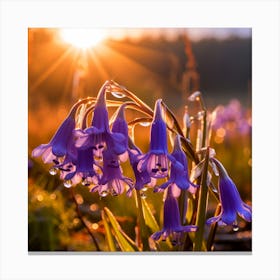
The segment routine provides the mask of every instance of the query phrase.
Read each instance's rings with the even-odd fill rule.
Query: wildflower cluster
[[[154,192],[164,192],[164,206],[163,229],[152,233],[151,238],[155,241],[162,240],[171,237],[173,244],[179,245],[184,239],[184,232],[194,232],[198,235],[204,234],[200,225],[199,220],[206,215],[206,211],[195,216],[197,211],[193,211],[193,224],[187,226],[185,217],[187,208],[186,192],[196,199],[198,206],[204,189],[200,187],[206,184],[206,189],[211,186],[211,178],[208,166],[219,176],[219,186],[215,194],[221,205],[221,210],[218,215],[207,220],[206,224],[214,223],[232,225],[237,224],[237,214],[247,221],[251,221],[251,207],[242,201],[235,185],[220,162],[215,157],[215,152],[211,153],[208,147],[195,152],[189,139],[185,137],[174,115],[161,99],[156,100],[153,110],[131,92],[113,81],[106,81],[101,88],[96,98],[90,98],[79,100],[72,108],[70,112],[48,144],[43,144],[34,149],[32,153],[33,157],[42,157],[44,163],[52,164],[50,174],[54,175],[58,173],[65,187],[69,188],[81,183],[92,192],[98,192],[101,198],[109,195],[116,196],[126,192],[127,197],[131,197],[132,193],[143,193],[148,187],[153,188]],[[135,145],[133,133],[134,125],[144,122],[150,125],[149,150],[145,152]],[[126,116],[126,109],[135,110],[144,116],[128,122]],[[134,174],[133,178],[128,178],[121,168],[123,162],[128,162]],[[118,97],[126,97],[131,100],[122,102],[109,100],[108,94]],[[193,162],[195,173],[190,180],[188,160]],[[117,108],[114,114],[109,118],[108,107]],[[172,147],[172,151],[169,151],[168,138]],[[183,207],[179,205],[178,200],[183,201]],[[188,119],[186,114],[183,119]]]

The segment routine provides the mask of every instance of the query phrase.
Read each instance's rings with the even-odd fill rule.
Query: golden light
[[[105,31],[101,29],[84,29],[69,28],[65,29],[61,29],[60,32],[61,38],[66,42],[78,48],[84,49],[92,47],[96,45],[106,38],[106,33]]]

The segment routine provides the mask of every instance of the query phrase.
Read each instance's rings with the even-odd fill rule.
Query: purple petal
[[[252,220],[252,211],[251,207],[244,203],[243,203],[241,207],[238,210],[238,214],[245,220],[249,222],[253,221]]]
[[[32,151],[32,157],[38,157],[42,155],[42,153],[43,153],[52,145],[48,144],[41,144]]]
[[[216,222],[221,219],[221,214],[217,216],[215,216],[213,217],[208,219],[206,222],[207,225],[209,225]]]
[[[151,235],[151,238],[156,241],[158,241],[163,233],[163,231],[159,231],[154,233]]]
[[[52,152],[52,147],[50,147],[46,150],[45,151],[44,153],[43,151],[42,158],[42,159],[44,163],[48,163],[53,162],[53,160],[57,158]]]
[[[189,225],[187,226],[183,226],[181,227],[181,231],[188,232],[194,232],[198,230],[198,226],[193,225]]]

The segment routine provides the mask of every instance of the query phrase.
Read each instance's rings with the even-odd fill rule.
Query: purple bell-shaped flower
[[[167,191],[167,196],[164,202],[164,220],[163,229],[160,231],[154,233],[154,234],[150,237],[156,241],[160,239],[164,240],[169,236],[171,236],[172,241],[173,245],[175,245],[180,244],[181,236],[183,232],[192,232],[197,231],[198,227],[193,225],[183,226],[182,225],[181,226],[179,209],[177,199],[173,196],[172,191],[170,188]]]
[[[217,216],[211,218],[207,220],[207,224],[211,224],[217,222],[222,225],[224,224],[229,225],[236,225],[237,214],[245,220],[251,223],[252,217],[252,210],[250,206],[246,204],[242,201],[239,193],[234,183],[227,173],[225,169],[221,163],[217,159],[213,158],[212,160],[215,164],[219,172],[219,193],[221,205],[221,213]]]
[[[181,190],[189,190],[190,186],[192,186],[196,188],[199,187],[199,186],[192,183],[189,178],[188,171],[188,163],[187,158],[185,154],[182,149],[180,141],[180,137],[178,134],[175,138],[173,151],[171,155],[183,166],[183,171],[182,169],[177,167],[179,165],[177,164],[171,163],[170,172],[170,179],[166,182],[153,190],[156,192],[166,189],[167,187],[171,187],[172,188],[172,192],[175,197],[179,197]]]
[[[107,196],[110,193],[115,196],[123,193],[127,184],[129,189],[128,191],[129,195],[131,192],[130,190],[133,186],[133,182],[130,178],[123,176],[122,172],[117,155],[113,153],[111,149],[107,149],[103,151],[103,167],[102,169],[103,173],[97,185],[92,188],[91,191],[92,192],[98,191],[99,195],[103,197]]]
[[[64,157],[68,153],[70,148],[74,141],[72,133],[75,128],[75,115],[73,109],[66,118],[63,122],[54,135],[51,140],[48,144],[42,144],[35,148],[32,152],[32,157],[37,157],[42,156],[44,163],[48,163],[53,162],[57,165],[59,163],[58,159]]]
[[[92,148],[96,157],[102,157],[102,153],[106,146],[110,146],[114,153],[118,155],[125,153],[125,145],[123,145],[124,137],[121,133],[111,133],[109,126],[108,110],[106,104],[106,92],[110,83],[107,80],[101,88],[98,94],[93,114],[92,123],[91,127],[84,129],[77,129],[75,132],[75,136],[77,136],[76,146],[86,148]]]
[[[66,187],[70,187],[77,184],[81,182],[85,186],[89,186],[92,184],[97,184],[98,180],[98,175],[96,171],[98,168],[94,161],[94,158],[92,149],[77,149],[77,159],[76,166],[72,167],[67,170],[62,170],[64,169],[60,168],[61,172],[61,179],[64,179],[64,186]]]
[[[182,165],[175,160],[168,152],[167,143],[167,129],[166,124],[163,119],[162,116],[161,99],[156,101],[153,121],[151,126],[150,139],[150,147],[149,152],[142,157],[138,165],[138,170],[140,171],[147,170],[151,178],[163,178],[167,177],[169,169],[169,160],[178,168],[183,169]]]
[[[125,138],[124,139],[124,146],[125,144],[127,150],[123,155],[119,156],[120,160],[122,161],[126,161],[128,156],[132,168],[134,173],[135,179],[134,188],[138,190],[140,190],[144,188],[147,183],[148,185],[151,181],[151,178],[146,170],[140,172],[137,168],[140,158],[143,155],[139,148],[135,146],[131,139],[128,135],[128,126],[125,117],[124,109],[127,104],[124,103],[123,105],[119,107],[116,118],[115,119],[112,126],[112,132],[115,132],[123,134]]]

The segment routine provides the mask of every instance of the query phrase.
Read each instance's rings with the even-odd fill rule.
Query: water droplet
[[[108,191],[102,191],[100,194],[101,197],[106,197],[108,195]]]
[[[51,169],[50,167],[49,173],[54,176],[55,175],[56,175],[58,171],[57,168],[53,167]]]
[[[111,192],[112,196],[118,196],[118,193],[114,190]]]
[[[146,127],[150,126],[150,122],[140,122],[139,124],[144,127]]]
[[[93,223],[91,226],[91,227],[93,230],[97,230],[99,227],[100,226],[96,223]]]
[[[202,120],[204,116],[204,111],[199,111],[197,114],[197,118],[198,120]]]
[[[146,199],[147,197],[146,193],[142,191],[141,193],[140,191],[140,196],[142,199]]]
[[[72,181],[70,180],[65,180],[64,183],[63,183],[66,188],[70,188],[72,185]]]
[[[86,179],[83,179],[82,181],[82,185],[85,186],[90,186],[91,183]]]
[[[111,94],[115,97],[120,99],[125,97],[126,95],[120,92],[114,91],[112,91]]]
[[[239,229],[238,225],[237,224],[233,224],[233,231],[237,232]]]

